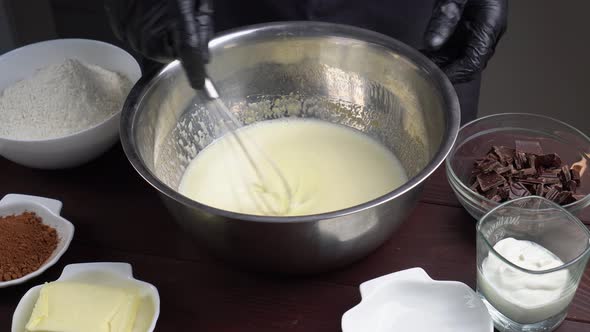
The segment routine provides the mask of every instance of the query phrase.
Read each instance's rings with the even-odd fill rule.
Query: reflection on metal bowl
[[[453,145],[459,127],[459,108],[457,98],[452,86],[437,67],[416,51],[394,39],[372,32],[347,26],[312,22],[286,22],[248,27],[221,35],[210,42],[212,61],[207,68],[223,99],[237,118],[246,124],[284,117],[316,118],[353,127],[380,141],[400,159],[410,179],[406,184],[379,198],[354,207],[328,213],[298,217],[275,217],[246,215],[221,210],[190,200],[176,191],[185,167],[202,149],[219,136],[210,120],[203,102],[205,96],[190,89],[179,62],[172,62],[149,81],[140,82],[129,96],[122,115],[121,132],[124,149],[130,161],[143,178],[160,192],[165,203],[180,224],[192,233],[198,242],[220,257],[253,269],[286,273],[311,273],[343,266],[363,257],[385,242],[407,216],[418,199],[421,184],[442,162]]]

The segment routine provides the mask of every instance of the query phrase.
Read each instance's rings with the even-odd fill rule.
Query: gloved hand
[[[483,70],[494,53],[496,46],[506,29],[507,25],[508,0],[437,0],[432,16],[425,34],[425,41],[426,49],[424,53],[432,59],[446,74],[452,83],[460,83],[472,80],[474,76]]]
[[[112,28],[118,38],[127,43],[134,50],[151,59],[161,62],[168,62],[174,59],[180,59],[192,86],[196,89],[202,89],[206,75],[205,66],[209,59],[208,48],[208,42],[213,34],[212,19],[212,9],[211,0],[105,0],[105,8]],[[200,3],[198,12],[195,1]]]

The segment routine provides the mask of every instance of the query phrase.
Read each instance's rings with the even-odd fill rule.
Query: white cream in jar
[[[351,128],[319,120],[301,119],[282,119],[262,122],[238,129],[237,133],[263,177],[258,176],[232,135],[225,135],[205,148],[188,166],[180,183],[179,192],[196,201],[218,208],[230,211],[258,215],[271,215],[292,216],[324,213],[354,206],[372,200],[393,190],[407,181],[405,171],[398,159],[383,145],[366,135]],[[290,195],[287,195],[273,166],[281,172],[290,189]],[[261,197],[272,206],[272,213],[261,207]]]
[[[504,262],[497,256],[490,253],[478,270],[478,289],[493,306],[504,315],[516,322],[523,324],[530,324],[542,321],[559,314],[566,309],[575,293],[569,273],[567,269],[545,274],[531,274],[517,269]],[[533,271],[543,271],[562,266],[563,262],[549,250],[534,242],[510,238],[506,238],[494,244],[494,250],[513,264],[525,269]]]

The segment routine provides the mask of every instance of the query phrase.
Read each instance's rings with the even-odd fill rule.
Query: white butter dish
[[[136,321],[131,332],[153,332],[160,312],[160,300],[158,291],[154,286],[146,282],[138,280],[133,277],[132,268],[130,264],[126,263],[108,263],[88,263],[67,265],[64,269],[61,275],[57,280],[64,281],[81,282],[106,286],[132,288],[136,290],[140,297],[140,304],[138,309]],[[24,332],[27,323],[30,317],[43,285],[39,285],[32,288],[23,296],[18,305],[13,316],[12,327],[11,332]]]

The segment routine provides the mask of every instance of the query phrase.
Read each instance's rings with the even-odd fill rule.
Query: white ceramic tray
[[[493,332],[492,320],[484,304],[474,291],[465,284],[454,281],[436,281],[431,279],[423,269],[413,268],[377,278],[361,284],[360,289],[362,299],[360,303],[345,313],[342,318],[342,332],[383,332],[387,331],[408,332]]]

